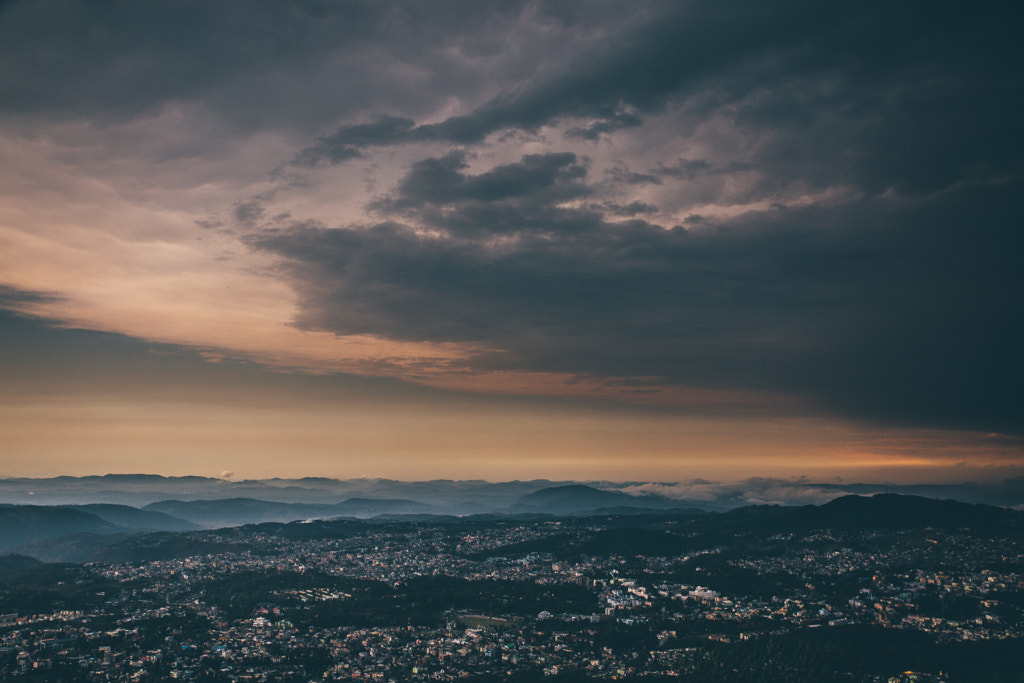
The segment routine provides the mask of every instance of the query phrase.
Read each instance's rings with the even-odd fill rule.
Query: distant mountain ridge
[[[201,500],[249,498],[272,502],[306,504],[334,504],[350,498],[403,499],[444,507],[449,513],[468,514],[487,511],[510,504],[523,495],[559,483],[546,480],[491,482],[476,480],[461,480],[402,481],[378,478],[347,479],[343,480],[318,477],[295,479],[232,480],[193,476],[175,477],[147,474],[112,474],[77,477],[65,476],[41,479],[23,478],[0,478],[0,502],[19,504],[57,505],[104,503],[125,504],[140,508],[153,503],[168,500]]]
[[[1024,512],[992,506],[893,494],[840,497],[822,505],[788,506],[758,505],[716,513],[670,508],[661,509],[607,506],[580,511],[579,507],[603,504],[629,494],[603,491],[588,486],[552,487],[521,497],[528,502],[497,513],[459,517],[418,512],[387,512],[358,519],[336,514],[341,508],[396,509],[423,505],[409,500],[350,499],[331,506],[282,504],[248,499],[224,499],[209,501],[165,501],[149,510],[126,510],[121,506],[94,506],[94,510],[126,523],[120,526],[80,508],[0,505],[0,553],[18,552],[45,561],[129,561],[180,556],[184,553],[221,552],[234,542],[199,531],[164,531],[152,533],[151,523],[215,526],[258,516],[258,528],[267,527],[265,532],[315,537],[319,534],[348,533],[382,523],[476,524],[504,520],[532,520],[584,515],[622,518],[619,531],[610,530],[580,547],[591,554],[610,548],[651,551],[690,547],[699,537],[702,548],[734,533],[773,534],[819,530],[843,532],[871,530],[889,531],[934,528],[1001,528],[1024,534]],[[674,533],[652,532],[643,525],[671,517]],[[317,511],[330,513],[319,524],[267,520],[267,516],[286,519],[300,513],[300,520],[317,520]],[[544,504],[564,509],[560,514],[537,511]],[[164,510],[192,515],[194,525]]]
[[[544,488],[521,497],[510,509],[514,511],[523,510],[556,513],[566,513],[613,508],[634,508],[662,510],[680,507],[682,502],[655,494],[632,495],[618,491],[608,491],[581,484],[570,484]]]
[[[246,498],[281,503],[335,505],[348,499],[384,499],[407,500],[433,506],[436,513],[458,515],[479,514],[506,510],[515,505],[544,505],[543,500],[521,498],[543,490],[569,486],[586,486],[597,491],[626,495],[632,498],[593,500],[585,502],[591,510],[600,507],[662,508],[675,506],[724,511],[755,503],[792,505],[810,503],[820,504],[847,494],[869,495],[887,492],[994,505],[1024,507],[1024,476],[987,483],[963,482],[959,483],[905,485],[858,483],[827,483],[759,478],[719,483],[696,479],[682,482],[555,481],[544,479],[499,482],[441,479],[426,481],[403,481],[381,478],[334,479],[323,477],[248,479],[239,480],[197,476],[167,476],[152,474],[110,474],[78,477],[64,476],[49,478],[0,478],[0,502],[15,504],[56,505],[118,504],[141,508],[156,502]],[[550,504],[561,504],[549,497]]]
[[[151,531],[185,531],[196,530],[203,527],[192,522],[157,511],[141,509],[126,505],[106,504],[66,505],[70,509],[76,509],[91,513],[114,525],[129,529]]]

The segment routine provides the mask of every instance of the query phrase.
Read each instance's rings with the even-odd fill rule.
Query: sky
[[[167,1],[6,0],[0,3],[0,477],[144,472],[174,475],[296,476],[667,481],[805,476],[815,481],[995,481],[1024,475],[1022,271],[1024,172],[1024,79],[1018,37],[1023,11],[1011,2],[610,1]]]

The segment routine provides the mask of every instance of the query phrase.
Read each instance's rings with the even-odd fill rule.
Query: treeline
[[[313,603],[294,610],[295,619],[318,626],[343,625],[363,626],[376,625],[410,625],[427,626],[443,624],[449,612],[466,610],[493,614],[535,616],[542,611],[578,613],[593,613],[598,607],[594,595],[583,587],[567,585],[539,585],[533,582],[486,580],[471,580],[446,576],[417,577],[394,588],[383,582],[364,586],[362,591],[352,591],[352,598]]]
[[[863,683],[889,679],[906,671],[922,672],[952,683],[1024,683],[1024,670],[1020,666],[1020,642],[1012,640],[945,643],[935,643],[926,634],[869,627],[849,627],[796,632],[743,642],[706,644],[680,662],[677,677],[643,676],[644,683],[662,683],[670,680],[679,683]],[[467,678],[470,683],[523,683],[542,679],[549,683],[595,683],[603,679],[588,677],[584,671],[564,670],[555,676],[543,676],[540,671],[524,672],[510,676],[494,674]],[[641,680],[626,674],[623,680]]]
[[[296,623],[320,626],[340,626],[435,625],[444,623],[447,613],[464,610],[498,614],[533,616],[544,610],[556,613],[593,613],[599,606],[593,593],[583,587],[572,585],[540,585],[534,582],[491,580],[471,580],[448,576],[430,576],[418,577],[393,585],[379,581],[347,579],[315,572],[254,572],[239,573],[201,585],[197,591],[208,604],[218,606],[228,620],[250,617],[260,605],[284,606],[286,616]],[[318,601],[303,601],[294,591],[321,588],[346,594],[343,598]]]
[[[936,675],[941,672],[950,683],[964,682],[993,683],[1024,683],[1024,671],[1020,667],[1020,643],[1014,640],[937,643],[926,633],[873,627],[852,626],[843,628],[805,630],[733,644],[715,644],[705,650],[706,656],[697,658],[680,680],[718,683],[817,683],[883,680],[905,671],[916,671]]]
[[[80,565],[59,563],[47,564],[21,556],[4,556],[0,561],[0,613],[34,614],[62,610],[84,610],[101,605],[121,591],[120,585],[99,575]]]

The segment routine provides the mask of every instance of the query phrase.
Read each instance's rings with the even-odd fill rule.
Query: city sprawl
[[[524,519],[384,521],[316,521],[137,537],[108,552],[109,560],[79,564],[37,564],[20,573],[8,569],[0,627],[0,674],[12,680],[87,680],[298,681],[325,680],[421,681],[570,679],[799,680],[987,680],[987,667],[998,673],[1024,637],[1024,550],[1017,534],[965,528],[759,530],[744,524],[723,525],[699,516],[651,515]],[[772,654],[802,652],[786,658],[788,673]],[[867,662],[853,655],[866,649],[875,655]]]

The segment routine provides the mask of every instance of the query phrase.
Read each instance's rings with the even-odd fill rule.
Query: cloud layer
[[[699,411],[694,395],[744,397],[706,405],[708,411],[848,418],[896,426],[1022,434],[1021,268],[1024,180],[1024,81],[1016,51],[1019,11],[1005,1],[952,6],[918,3],[710,2],[357,2],[95,3],[14,1],[0,4],[0,151],[9,162],[0,245],[0,306],[74,325],[315,372],[345,371],[499,392],[603,395]]]

